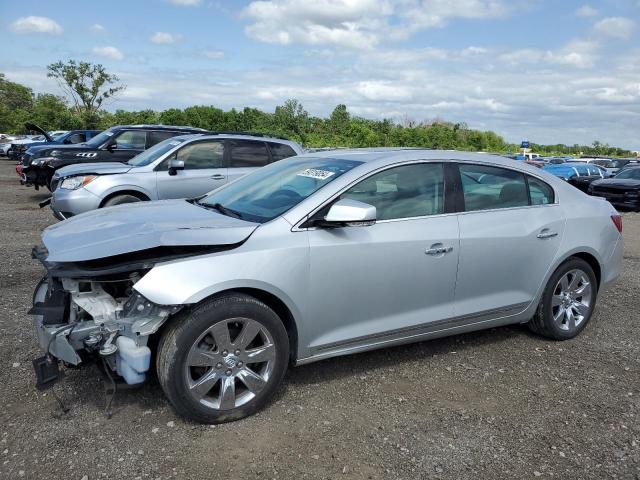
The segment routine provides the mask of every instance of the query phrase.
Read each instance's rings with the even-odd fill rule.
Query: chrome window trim
[[[302,232],[318,230],[316,227],[303,228],[299,226],[354,185],[371,176],[379,173],[385,170],[405,165],[428,163],[442,163],[443,165],[447,163],[479,165],[506,169],[530,176],[544,183],[552,189],[554,196],[554,202],[549,204],[531,205],[471,211],[452,212],[437,214],[415,217],[409,217],[376,221],[375,224],[384,223],[417,220],[455,215],[487,212],[506,211],[535,208],[559,206],[557,190],[542,177],[534,173],[501,165],[497,165],[489,162],[451,159],[416,159],[418,160],[401,161],[378,168],[369,172],[350,183],[341,190],[323,202],[309,213],[295,223],[291,230],[293,232]]]

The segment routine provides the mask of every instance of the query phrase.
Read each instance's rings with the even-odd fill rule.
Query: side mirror
[[[332,206],[323,221],[318,222],[319,226],[330,228],[345,226],[369,226],[374,224],[376,220],[376,207],[362,202],[350,199],[341,199]]]
[[[184,161],[178,160],[174,158],[169,161],[169,165],[168,172],[170,176],[176,175],[178,170],[184,170],[185,166],[184,165]]]
[[[70,139],[69,140],[68,138],[64,140],[63,143],[64,144],[70,144],[72,143]]]
[[[114,141],[114,143],[110,143],[106,148],[109,152],[113,152],[117,147],[117,145]]]

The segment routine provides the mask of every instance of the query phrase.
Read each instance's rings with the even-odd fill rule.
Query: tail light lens
[[[620,233],[622,233],[623,229],[623,224],[621,215],[611,215],[611,218],[615,226]]]

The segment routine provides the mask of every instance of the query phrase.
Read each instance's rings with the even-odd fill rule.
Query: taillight
[[[615,214],[617,215],[611,215],[611,218],[615,226],[621,234],[623,230],[623,226],[622,219],[621,215]]]

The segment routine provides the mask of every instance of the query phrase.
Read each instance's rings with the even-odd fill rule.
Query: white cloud
[[[18,19],[10,25],[11,30],[19,34],[28,33],[62,34],[63,28],[56,22],[50,18],[37,16],[28,16],[26,17],[22,17]]]
[[[160,44],[174,44],[182,39],[182,35],[178,34],[173,34],[165,32],[156,32],[149,38],[153,43]]]
[[[594,25],[594,29],[597,33],[611,37],[623,39],[627,39],[630,38],[634,31],[635,27],[635,23],[633,20],[621,17],[608,17],[599,21]]]
[[[576,10],[576,15],[583,17],[593,17],[598,15],[598,10],[587,4],[585,4]]]
[[[100,24],[96,24],[98,23],[94,24],[90,27],[90,30],[95,33],[101,33],[105,31],[105,27]]]
[[[377,0],[319,0],[304,2],[293,0],[260,0],[251,2],[243,11],[243,15],[252,21],[244,30],[251,37],[263,42],[287,45],[293,44],[332,45],[355,49],[371,49],[386,39],[395,40],[403,39],[414,33],[425,29],[444,26],[451,20],[458,18],[475,19],[507,16],[512,9],[504,0]]]
[[[115,60],[120,60],[124,59],[124,55],[118,48],[111,46],[107,46],[103,47],[95,47],[91,50],[95,55]]]
[[[167,0],[171,3],[175,5],[182,6],[197,6],[201,4],[203,0]]]
[[[202,50],[202,55],[206,58],[213,60],[218,60],[223,59],[225,55],[223,51],[215,50],[204,50],[203,52]]]

